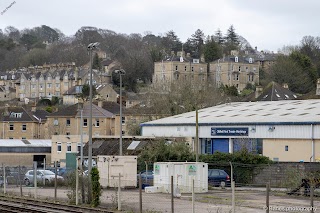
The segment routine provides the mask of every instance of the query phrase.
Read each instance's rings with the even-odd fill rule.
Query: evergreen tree
[[[217,40],[215,40],[219,45],[220,43],[220,45],[224,43],[225,40],[224,39],[221,31],[218,27],[218,29],[215,34],[215,39]]]
[[[204,51],[203,51],[206,63],[207,62],[211,62],[218,59],[222,57],[222,52],[220,47],[218,43],[212,38],[208,40],[204,46]]]
[[[98,55],[99,54],[95,53],[93,60],[92,68],[94,69],[101,70],[102,67],[101,60]]]

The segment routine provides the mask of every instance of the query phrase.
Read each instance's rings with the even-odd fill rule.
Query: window
[[[58,83],[56,83],[56,88],[59,88],[60,86],[60,84]]]
[[[193,73],[194,70],[194,67],[192,65],[191,69]]]
[[[13,137],[9,137],[9,139],[13,139]]]
[[[239,69],[239,73],[241,70],[241,67],[240,65],[238,71]]]
[[[97,120],[96,118],[95,127],[99,127],[100,126],[100,122],[98,118]]]
[[[57,145],[57,152],[61,152],[61,142],[58,142]]]
[[[185,71],[187,71],[187,66],[185,66]]]
[[[285,146],[285,151],[288,151],[288,145]]]
[[[125,117],[122,117],[122,124],[125,124]]]
[[[24,140],[27,138],[25,137],[20,138],[23,140]]]
[[[12,131],[14,130],[14,124],[10,124],[9,126],[9,130]]]
[[[86,127],[87,127],[88,123],[87,119],[83,119],[83,126]]]
[[[232,80],[237,80],[238,82],[239,78],[239,74],[234,74],[234,79]]]
[[[70,132],[66,132],[66,135],[70,135]]]
[[[50,83],[48,83],[47,86],[49,88],[51,88],[52,84]]]
[[[69,141],[67,144],[67,152],[71,152],[71,143]]]
[[[178,66],[176,64],[175,68],[176,72],[178,70]]]
[[[55,125],[53,126],[58,126],[58,122],[59,123],[57,118],[55,118],[53,124]]]
[[[254,75],[248,75],[248,81],[253,81],[254,79]]]
[[[27,128],[26,124],[23,124],[22,127],[22,131],[26,131],[27,129]]]
[[[71,122],[69,118],[67,118],[66,121],[66,126],[70,126],[71,124]]]
[[[77,143],[77,150],[79,154],[81,151],[81,143]]]
[[[252,63],[253,62],[252,58],[249,58],[249,63]]]
[[[40,84],[40,88],[42,91],[43,87],[43,84]]]
[[[32,84],[32,89],[35,89],[36,85],[34,84]]]

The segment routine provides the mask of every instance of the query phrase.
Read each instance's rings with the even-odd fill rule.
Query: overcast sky
[[[182,0],[60,0],[51,1],[38,0],[0,0],[0,27],[3,31],[6,26],[10,25],[19,29],[32,28],[36,26],[45,25],[60,29],[65,35],[74,35],[81,26],[92,26],[112,30],[118,33],[139,33],[143,35],[147,30],[156,35],[163,34],[170,30],[174,30],[183,43],[199,28],[207,35],[213,35],[219,27],[224,34],[230,25],[234,25],[236,32],[248,40],[253,47],[257,46],[259,50],[265,50],[276,51],[286,45],[297,45],[305,35],[320,36],[319,18],[320,0],[306,0],[302,1],[294,0]],[[4,12],[13,2],[14,4]]]

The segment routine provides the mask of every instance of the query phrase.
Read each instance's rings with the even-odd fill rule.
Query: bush
[[[101,187],[99,180],[100,180],[99,172],[97,168],[95,167],[93,167],[91,171],[92,189],[92,201],[91,205],[94,207],[98,207],[96,206],[100,205]]]

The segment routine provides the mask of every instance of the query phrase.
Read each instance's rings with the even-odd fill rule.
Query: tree
[[[164,37],[162,37],[162,44],[164,47],[168,55],[172,51],[176,51],[174,52],[181,50],[182,46],[182,43],[176,34],[173,30],[171,30],[166,33]]]
[[[94,69],[101,70],[102,68],[101,60],[98,55],[96,52],[93,58],[93,60],[92,69]]]
[[[295,61],[296,56],[291,57],[289,56],[279,56],[276,61],[276,63],[272,66],[270,67],[271,71],[270,75],[272,80],[280,84],[287,83],[289,87],[293,92],[298,93],[304,94],[312,90],[315,86],[308,72],[303,71],[303,69],[300,65],[299,62]]]
[[[79,94],[79,98],[80,98],[84,101],[88,101],[90,97],[90,85],[88,84],[84,84],[86,85],[83,85],[82,89],[82,93]],[[96,88],[93,84],[92,89],[92,98],[94,98],[97,94]]]
[[[222,57],[222,52],[220,47],[216,41],[212,38],[209,40],[207,40],[206,44],[204,46],[204,53],[205,61],[207,62],[211,62],[216,60]]]
[[[36,44],[39,40],[36,36],[29,34],[23,34],[21,38],[20,39],[20,43],[24,45],[27,49],[28,50],[30,50],[32,46],[32,45]]]
[[[203,53],[204,39],[204,32],[199,29],[197,29],[194,34],[192,34],[190,39],[188,39],[190,43],[190,45],[193,51],[191,52],[192,56],[192,57],[196,58],[200,58],[202,53]]]
[[[227,33],[225,37],[225,41],[224,46],[225,46],[224,51],[225,53],[230,54],[230,51],[238,49],[239,45],[239,38],[234,29],[233,25],[231,25],[227,31]]]
[[[215,41],[220,45],[222,45],[223,44],[225,40],[220,29],[218,27],[218,29],[215,34]]]

